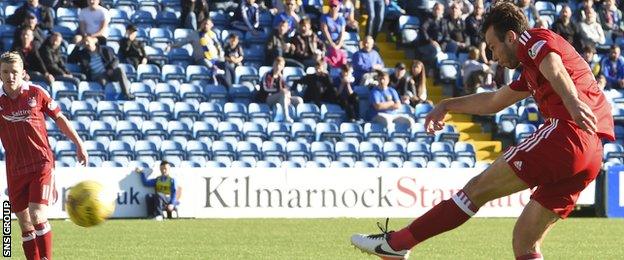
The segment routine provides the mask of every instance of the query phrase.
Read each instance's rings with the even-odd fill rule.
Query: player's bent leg
[[[477,212],[480,207],[490,200],[505,196],[528,188],[527,184],[519,178],[503,158],[499,157],[489,168],[469,181],[466,186],[450,199],[443,201],[403,229],[396,232],[388,232],[382,229],[382,234],[371,235],[357,234],[352,236],[351,241],[353,245],[368,253],[384,256],[384,252],[394,253],[407,251],[417,244],[431,237],[453,229],[464,223]]]
[[[34,225],[35,232],[36,236],[35,240],[38,248],[41,259],[52,259],[52,235],[51,226],[47,219],[47,210],[48,206],[44,204],[30,202],[29,205],[29,210],[30,216]]]
[[[539,259],[543,259],[540,248],[543,240],[548,232],[560,217],[550,210],[545,208],[535,200],[531,200],[527,205],[518,219],[513,230],[513,248],[516,259],[520,260]]]
[[[37,246],[35,239],[36,237],[35,230],[30,218],[29,209],[28,208],[15,213],[17,217],[20,228],[22,232],[22,246],[26,259],[30,260],[33,259],[39,260],[40,258],[39,252]]]

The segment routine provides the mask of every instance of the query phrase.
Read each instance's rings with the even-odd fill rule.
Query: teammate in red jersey
[[[351,242],[363,251],[386,258],[405,259],[413,246],[429,238],[457,227],[465,222],[487,202],[529,188],[536,188],[529,202],[518,219],[513,232],[513,248],[516,259],[543,259],[540,246],[546,234],[560,218],[566,218],[572,210],[580,192],[597,176],[601,165],[602,147],[601,138],[614,140],[613,120],[610,106],[600,89],[588,65],[567,41],[552,31],[545,29],[529,29],[525,16],[514,4],[502,2],[493,7],[484,19],[482,28],[487,45],[495,61],[508,68],[516,68],[522,63],[522,74],[519,80],[494,92],[477,94],[443,100],[428,114],[425,124],[428,131],[432,133],[443,128],[445,115],[450,112],[484,115],[492,114],[531,95],[535,98],[541,113],[547,122],[529,138],[517,145],[509,148],[486,170],[468,182],[464,188],[448,200],[442,202],[404,228],[396,232],[389,232],[380,227],[383,233],[375,235],[352,235]]]
[[[80,138],[67,119],[61,112],[57,104],[42,87],[23,81],[25,74],[22,60],[18,52],[3,53],[0,57],[0,78],[3,84],[0,90],[0,139],[6,151],[6,170],[9,200],[11,204],[11,209],[17,216],[22,233],[22,237],[24,253],[27,259],[52,259],[52,236],[51,227],[47,220],[46,211],[50,202],[54,202],[57,194],[55,189],[53,172],[54,164],[53,154],[48,142],[45,120],[45,115],[53,118],[61,131],[72,140],[76,146],[78,161],[83,165],[87,165],[88,156],[84,149]]]

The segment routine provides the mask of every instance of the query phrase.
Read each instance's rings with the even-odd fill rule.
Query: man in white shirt
[[[100,5],[100,0],[88,0],[88,7],[81,9],[79,13],[79,35],[76,36],[76,42],[80,42],[85,36],[90,36],[98,38],[98,42],[101,46],[106,44],[106,38],[108,35],[108,25],[110,21],[110,16],[107,9],[101,6]]]

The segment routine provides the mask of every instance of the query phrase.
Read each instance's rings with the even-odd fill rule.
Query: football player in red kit
[[[68,119],[61,113],[59,107],[46,90],[39,86],[23,80],[25,75],[23,62],[19,54],[14,52],[8,52],[0,55],[0,77],[2,84],[0,91],[0,139],[6,151],[6,170],[9,200],[11,204],[11,211],[16,214],[21,229],[24,253],[27,259],[52,259],[52,236],[51,227],[47,220],[46,210],[50,202],[54,202],[56,198],[56,193],[53,174],[54,164],[53,153],[49,145],[45,121],[45,115],[49,116],[55,121],[59,128],[76,146],[78,161],[83,165],[87,165],[87,154],[83,147],[81,139],[70,124]]]
[[[465,222],[487,202],[529,188],[536,188],[529,202],[518,219],[513,232],[513,248],[516,259],[543,259],[540,246],[545,236],[558,219],[566,218],[571,212],[580,193],[599,173],[602,157],[602,138],[614,140],[613,119],[610,106],[597,83],[588,65],[566,40],[548,29],[529,29],[526,17],[513,3],[501,2],[492,7],[484,19],[482,30],[487,45],[498,64],[512,69],[522,65],[522,73],[520,79],[494,92],[476,94],[443,100],[426,117],[425,126],[430,134],[443,128],[443,118],[449,112],[483,115],[493,114],[531,95],[535,99],[542,115],[546,120],[545,124],[529,138],[518,144],[509,148],[486,170],[472,179],[456,194],[450,199],[442,202],[401,230],[392,233],[382,228],[382,234],[370,235],[354,234],[351,239],[352,244],[364,251],[386,258],[401,259],[407,257],[411,248],[429,238],[457,227]]]

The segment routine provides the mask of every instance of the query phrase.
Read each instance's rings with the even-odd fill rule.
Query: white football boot
[[[385,259],[408,259],[410,251],[408,250],[394,251],[389,245],[387,241],[388,235],[394,231],[387,232],[387,228],[388,224],[388,219],[386,219],[386,226],[384,230],[379,222],[377,224],[382,232],[381,234],[374,234],[370,235],[364,234],[356,234],[351,237],[351,243],[357,248],[366,253],[376,255]]]

